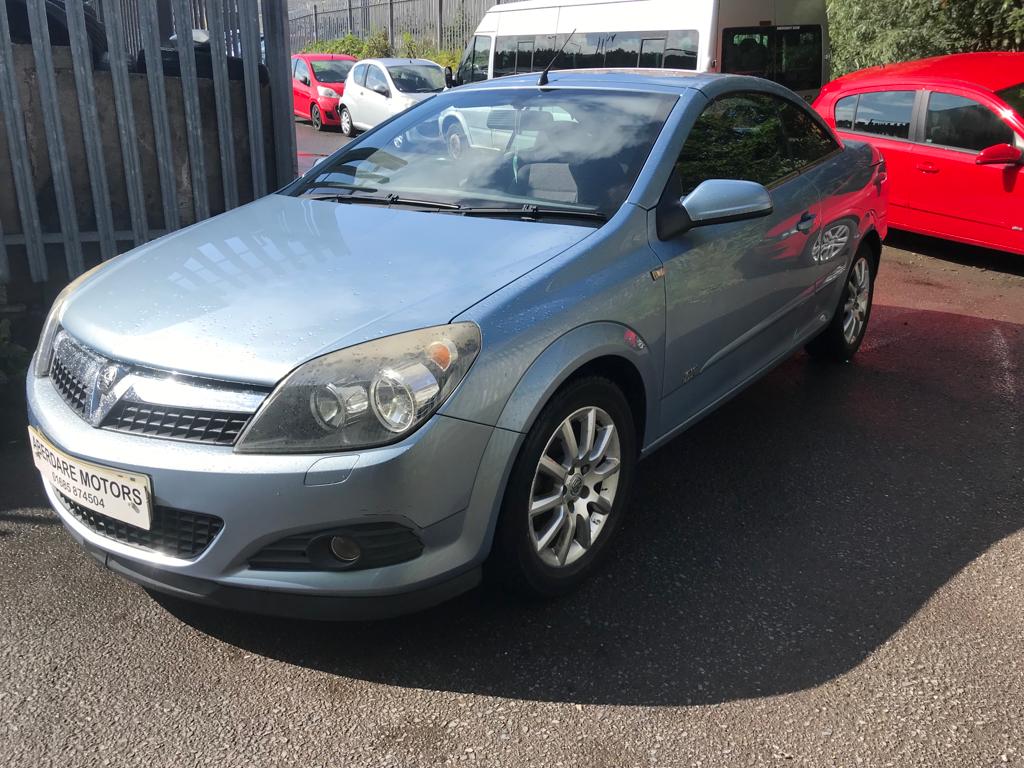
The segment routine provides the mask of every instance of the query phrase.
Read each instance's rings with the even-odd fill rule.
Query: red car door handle
[[[938,173],[939,169],[934,163],[930,162],[923,162],[916,165],[916,169],[924,173]]]

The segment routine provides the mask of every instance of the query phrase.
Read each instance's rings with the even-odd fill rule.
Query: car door
[[[920,142],[914,147],[916,191],[910,205],[922,213],[922,229],[1002,248],[1016,240],[1018,248],[1023,243],[1021,229],[1024,225],[1024,166],[1018,164],[977,164],[978,154],[984,149],[1001,143],[1024,147],[1024,139],[989,105],[963,95],[940,91],[926,92]]]
[[[772,93],[730,93],[714,100],[696,121],[684,143],[665,195],[685,196],[705,180],[719,178],[752,180],[766,185],[773,201],[773,213],[763,218],[695,228],[667,240],[653,239],[652,246],[665,266],[667,308],[666,353],[663,412],[666,430],[692,417],[790,350],[807,321],[813,278],[807,267],[819,220],[819,195],[811,179],[796,172],[800,163],[791,156],[783,125],[784,111],[791,102]]]
[[[868,91],[843,97],[836,102],[834,115],[836,127],[841,136],[868,142],[877,147],[885,159],[890,180],[890,219],[893,224],[908,223],[912,214],[907,213],[911,199],[917,192],[914,147],[910,137],[918,91],[913,88]]]
[[[369,65],[365,63],[358,63],[353,68],[346,80],[344,102],[350,113],[353,124],[361,128],[368,127],[364,118],[365,94],[365,83],[366,73]]]
[[[308,118],[310,114],[311,95],[311,84],[309,68],[305,60],[298,58],[294,59],[293,81],[293,97],[295,114]]]
[[[368,127],[372,127],[385,120],[390,116],[391,89],[388,80],[381,67],[375,64],[370,64],[367,69],[365,86],[362,91],[360,106],[362,114],[360,120],[365,121]],[[377,89],[383,89],[385,93],[380,93]]]

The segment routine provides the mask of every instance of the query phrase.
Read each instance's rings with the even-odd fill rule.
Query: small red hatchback
[[[310,120],[316,131],[330,125],[340,125],[338,102],[344,91],[345,80],[349,71],[357,59],[353,56],[342,54],[296,54],[292,59],[294,115]]]
[[[1024,253],[1024,53],[972,53],[951,55],[861,70],[837,79],[824,87],[813,106],[842,138],[866,141],[880,149],[886,161],[890,183],[889,223],[891,227],[1017,253]]]

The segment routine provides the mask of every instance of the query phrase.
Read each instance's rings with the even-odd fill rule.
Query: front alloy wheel
[[[538,416],[524,440],[507,485],[488,569],[508,586],[529,596],[552,596],[564,593],[578,586],[602,560],[625,513],[631,477],[635,465],[637,438],[631,408],[620,387],[605,377],[594,375],[572,380],[556,393]]]
[[[573,564],[589,550],[602,533],[615,499],[621,462],[619,437],[615,424],[606,411],[596,407],[588,407],[576,411],[564,420],[550,437],[535,470],[528,514],[530,538],[540,559],[550,567],[562,567]]]
[[[311,105],[310,114],[312,126],[316,131],[321,131],[323,128],[322,116],[318,105],[315,104]]]

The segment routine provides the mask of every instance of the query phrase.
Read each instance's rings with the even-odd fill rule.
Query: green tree
[[[827,0],[832,44],[832,75],[837,76],[861,68],[949,53],[992,50],[1024,51],[1024,0]]]

